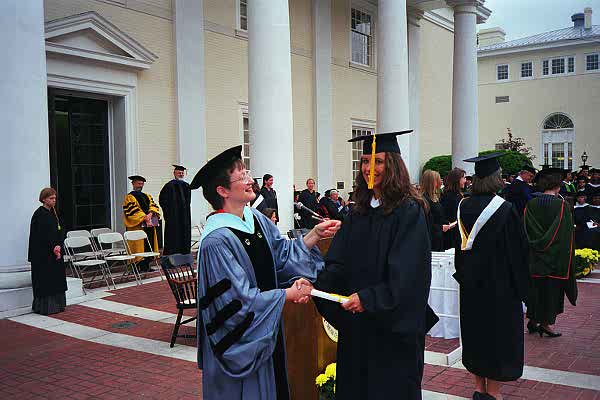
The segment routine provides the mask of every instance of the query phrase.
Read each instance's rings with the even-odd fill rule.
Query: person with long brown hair
[[[345,219],[339,232],[333,239],[325,259],[326,265],[318,276],[315,288],[350,297],[343,306],[326,300],[315,299],[319,311],[338,331],[336,397],[342,399],[382,399],[386,398],[421,399],[421,381],[423,372],[425,335],[436,318],[427,303],[431,278],[431,250],[426,218],[427,204],[410,182],[407,169],[401,157],[396,135],[411,131],[354,138],[364,142],[361,170],[356,179],[356,187],[353,193],[354,207]]]
[[[34,213],[31,219],[28,252],[28,260],[31,264],[31,272],[33,295],[32,311],[39,314],[46,315],[62,312],[66,306],[66,298],[65,293],[67,289],[65,267],[62,258],[63,232],[58,215],[55,209],[57,197],[55,188],[45,188],[40,191],[39,200],[42,204]]]
[[[443,210],[444,218],[451,223],[457,221],[457,212],[460,201],[464,198],[463,191],[466,181],[465,177],[466,173],[463,169],[457,168],[453,168],[448,174],[445,179],[445,183],[442,195],[440,201]],[[459,240],[459,233],[454,224],[453,227],[444,233],[444,250],[446,250],[454,247]]]
[[[444,215],[442,207],[440,203],[440,195],[439,191],[442,185],[442,181],[440,175],[437,171],[430,170],[426,170],[423,174],[420,185],[423,198],[427,201],[429,208],[429,218],[431,245],[432,251],[443,251],[443,233],[448,231],[450,227],[447,220]]]

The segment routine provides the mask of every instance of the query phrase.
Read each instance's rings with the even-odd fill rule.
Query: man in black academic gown
[[[522,217],[527,202],[533,198],[532,193],[534,193],[530,184],[535,175],[536,171],[532,166],[526,165],[521,168],[518,176],[510,186],[506,187],[503,193],[505,199],[514,205],[519,215]]]
[[[460,320],[463,349],[462,361],[467,370],[476,377],[476,386],[473,398],[483,400],[499,398],[500,382],[517,380],[522,375],[524,362],[523,316],[522,301],[526,300],[529,279],[528,260],[528,248],[523,225],[514,205],[495,195],[503,185],[500,166],[496,158],[504,153],[492,153],[464,161],[475,162],[475,174],[471,197],[462,201],[458,209],[458,226],[461,241],[455,245],[455,278],[460,286]]]
[[[163,217],[165,220],[165,229],[163,255],[180,254],[189,254],[191,246],[191,191],[188,183],[184,181],[186,168],[180,165],[173,165],[174,169],[173,174],[175,178],[164,185],[159,195],[159,203],[163,211]]]

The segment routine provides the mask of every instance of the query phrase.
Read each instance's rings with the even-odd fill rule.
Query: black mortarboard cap
[[[539,171],[536,176],[535,179],[536,183],[541,177],[548,175],[559,175],[563,178],[563,180],[566,175],[566,174],[562,168],[546,167]]]
[[[185,168],[184,166],[172,164],[172,165],[174,168],[174,170],[179,171],[184,171],[188,168]]]
[[[228,149],[224,151],[207,162],[195,175],[190,185],[190,189],[197,189],[208,184],[213,177],[221,170],[230,166],[235,160],[241,160],[242,144]]]
[[[527,171],[532,173],[535,174],[537,173],[536,169],[534,167],[527,164],[526,164],[521,167],[520,171]]]
[[[132,181],[139,181],[146,182],[146,179],[143,177],[139,175],[133,175],[128,177],[128,179]]]
[[[590,174],[600,173],[600,170],[596,168],[591,168],[589,171]]]
[[[551,169],[552,167],[552,165],[550,164],[540,164],[540,165],[542,168],[542,170]]]
[[[488,176],[492,174],[500,169],[500,165],[497,158],[505,154],[502,152],[495,152],[463,160],[463,161],[467,162],[471,162],[475,163],[475,175],[479,178],[483,178]]]
[[[376,146],[375,153],[387,152],[396,153],[401,153],[396,137],[397,136],[413,132],[413,130],[405,130],[396,132],[375,134],[375,135],[366,135],[353,138],[347,141],[352,142],[363,141],[363,155],[372,154],[372,149],[373,137],[375,136],[376,140],[375,139]]]
[[[590,168],[590,166],[588,165],[581,165],[579,168],[582,170],[589,170]]]

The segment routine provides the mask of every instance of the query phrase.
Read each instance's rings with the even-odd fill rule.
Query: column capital
[[[485,0],[446,0],[447,5],[453,8],[455,13],[474,13],[477,17],[477,24],[485,23],[490,16],[492,11],[484,6]]]
[[[408,6],[407,9],[407,22],[411,25],[418,27],[420,26],[420,21],[424,15],[424,11],[414,7]]]

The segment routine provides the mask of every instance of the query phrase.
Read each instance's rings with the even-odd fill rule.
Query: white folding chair
[[[105,260],[99,259],[94,252],[93,258],[83,259],[81,258],[81,254],[85,253],[85,249],[92,246],[89,238],[81,236],[73,236],[65,238],[64,245],[67,254],[69,256],[72,269],[83,282],[83,289],[85,294],[85,285],[89,285],[94,282],[95,279],[99,272],[101,273],[107,286],[110,287],[109,278],[112,283],[112,286],[116,288],[115,284],[107,264]],[[94,270],[94,274],[89,282],[85,282],[84,275],[89,270]]]
[[[122,235],[117,232],[111,232],[109,233],[100,233],[97,238],[99,246],[99,249],[104,256],[103,257],[109,266],[109,270],[112,263],[113,267],[117,265],[122,264],[124,268],[123,274],[121,276],[121,282],[131,270],[135,278],[137,284],[141,284],[141,277],[137,265],[134,261],[136,257],[133,255],[127,254],[127,247]],[[114,252],[121,250],[125,252],[125,254],[119,254]]]
[[[84,237],[90,239],[90,243],[89,250],[82,251],[76,255],[76,260],[88,259],[92,259],[96,257],[97,249],[93,240],[92,241],[92,236],[90,232],[86,230],[74,230],[72,231],[68,231],[66,235],[67,238],[76,237]]]
[[[134,230],[132,231],[126,231],[124,234],[124,238],[127,248],[128,254],[136,257],[147,258],[151,260],[149,262],[154,261],[159,273],[162,281],[164,278],[162,271],[158,263],[158,259],[160,255],[160,252],[149,251],[145,251],[133,253],[131,250],[130,242],[135,241],[143,241],[143,243],[148,245],[148,248],[152,249],[153,248],[145,231],[141,230]]]
[[[97,228],[91,230],[91,234],[97,244],[97,248],[99,253],[104,257],[106,256],[119,255],[127,254],[127,249],[123,246],[112,246],[112,248],[101,248],[101,247],[98,241],[98,236],[102,234],[114,232],[109,228],[105,227],[103,228]]]

